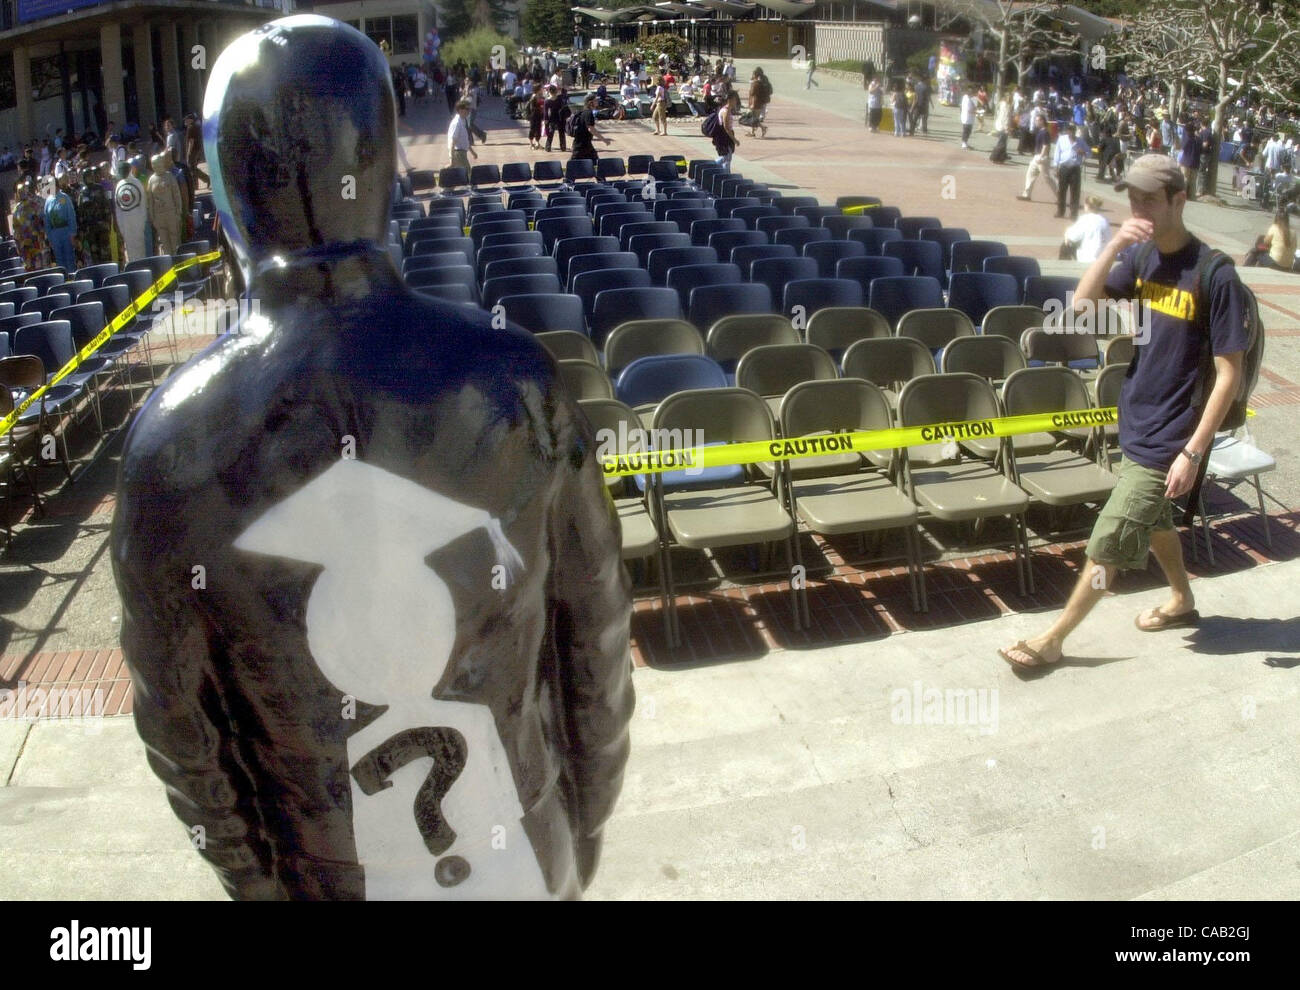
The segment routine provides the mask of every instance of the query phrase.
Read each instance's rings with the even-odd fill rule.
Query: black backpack
[[[1265,340],[1256,295],[1243,282],[1240,286],[1244,303],[1243,319],[1247,336],[1247,345],[1243,355],[1242,375],[1236,393],[1220,425],[1219,430],[1235,430],[1245,425],[1247,402],[1258,382]],[[1222,251],[1210,248],[1198,263],[1195,300],[1196,323],[1204,344],[1202,364],[1194,399],[1198,408],[1204,405],[1213,387],[1215,375],[1208,312],[1212,279],[1221,267],[1233,265],[1232,259]],[[1149,241],[1137,253],[1134,260],[1134,272],[1142,272],[1156,246]],[[1141,280],[1139,276],[1135,287],[1140,290]]]
[[[585,111],[572,112],[565,118],[564,125],[565,134],[572,138],[577,138],[581,132],[585,132],[587,128],[584,117]]]
[[[712,139],[720,128],[720,123],[718,111],[714,110],[705,117],[701,123],[701,132],[703,136]]]

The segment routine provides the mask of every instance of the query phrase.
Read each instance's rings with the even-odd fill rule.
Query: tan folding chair
[[[570,330],[541,332],[534,335],[535,339],[550,352],[556,360],[581,360],[599,366],[599,354],[588,336]]]
[[[1010,515],[1015,523],[1015,553],[1021,594],[1034,591],[1025,516],[1030,499],[1009,477],[981,459],[963,459],[960,444],[946,440],[942,432],[935,434],[935,443],[923,446],[940,447],[941,457],[929,452],[926,463],[915,465],[917,448],[909,447],[904,454],[906,489],[922,514],[948,522],[960,522]],[[907,383],[899,396],[898,415],[901,426],[932,426],[937,424],[978,422],[998,418],[1001,409],[990,383],[970,373],[923,375]],[[1015,460],[1010,445],[1004,445],[1000,459],[1013,477]]]
[[[839,370],[833,358],[823,349],[814,345],[797,343],[780,345],[764,345],[750,349],[740,360],[736,370],[736,385],[741,388],[747,388],[764,397],[774,412],[779,408],[781,399],[790,388],[801,382],[819,380],[833,380],[839,377]]]
[[[788,461],[789,490],[794,514],[813,532],[828,535],[872,532],[900,527],[904,533],[909,578],[914,610],[922,610],[923,593],[916,505],[888,475],[865,465],[859,454],[834,453]],[[842,379],[835,381],[811,381],[795,385],[786,394],[779,409],[782,432],[787,438],[888,429],[893,425],[890,408],[881,389],[861,379]]]
[[[888,320],[882,314],[868,307],[827,307],[816,311],[810,318],[806,330],[806,338],[808,343],[822,348],[838,360],[850,346],[860,340],[890,337],[892,333]]]
[[[941,349],[957,338],[975,336],[975,328],[968,315],[959,310],[946,308],[910,310],[900,318],[895,336],[917,339],[933,351]]]
[[[866,339],[853,344],[845,353],[842,364],[844,377],[862,378],[883,389],[892,409],[897,405],[897,390],[905,383],[918,376],[935,373],[935,363],[931,350],[919,341],[910,337],[890,337],[881,339]]]
[[[646,319],[626,322],[614,328],[606,339],[604,347],[606,371],[611,378],[616,377],[620,371],[639,357],[664,354],[705,354],[705,342],[693,325],[683,320],[663,319]]]
[[[986,313],[981,326],[983,336],[999,335],[1006,337],[1018,345],[1024,331],[1030,328],[1042,327],[1045,317],[1044,310],[1034,306],[1015,305],[994,307]]]
[[[628,406],[614,399],[585,399],[578,402],[592,426],[600,456],[620,456],[649,452],[649,440],[635,412]],[[609,489],[622,527],[622,556],[624,561],[651,558],[661,550],[661,541],[643,495],[637,491],[631,478],[606,478],[606,485]],[[661,570],[660,578],[661,592],[666,594]]]
[[[741,357],[749,350],[757,346],[800,343],[800,337],[788,317],[777,314],[734,314],[720,319],[711,326],[706,336],[707,354],[721,364],[726,371],[733,372]]]
[[[601,368],[586,361],[576,360],[560,360],[558,364],[561,382],[575,400],[604,398],[611,400],[614,396],[613,384]]]

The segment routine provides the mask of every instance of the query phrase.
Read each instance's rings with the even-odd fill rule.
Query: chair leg
[[[1264,532],[1266,546],[1271,550],[1273,547],[1271,539],[1271,534],[1269,529],[1268,518],[1265,508],[1263,493],[1259,478],[1259,474],[1253,474],[1251,479],[1256,490],[1261,520]]]
[[[1198,506],[1200,514],[1203,534],[1205,541],[1208,562],[1212,567],[1215,564],[1213,547],[1211,541],[1211,532],[1205,508],[1203,497],[1203,493],[1198,492]],[[1193,543],[1195,543],[1195,520],[1193,520]]]
[[[1027,515],[1022,513],[1019,518],[1025,557],[1025,569],[1029,595],[1037,593],[1032,568],[1032,555],[1029,543],[1027,521]]]
[[[1023,597],[1027,597],[1026,583],[1024,571],[1025,557],[1023,550],[1023,542],[1019,522],[1019,516],[1016,517],[1016,536],[1015,553],[1016,559],[1019,594]]]

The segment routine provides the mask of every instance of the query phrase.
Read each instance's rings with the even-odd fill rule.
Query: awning
[[[810,12],[816,8],[818,0],[762,0],[762,5],[787,17],[794,18]]]
[[[750,14],[756,10],[757,5],[753,3],[739,2],[735,0],[698,0],[699,5],[736,17],[740,17]]]

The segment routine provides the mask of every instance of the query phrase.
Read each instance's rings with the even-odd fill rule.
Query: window
[[[412,14],[387,17],[367,17],[365,21],[365,34],[392,55],[416,54],[419,50],[418,25],[417,15]]]
[[[348,20],[344,22],[348,25],[359,31],[361,27],[361,23],[359,19],[352,20]]]

